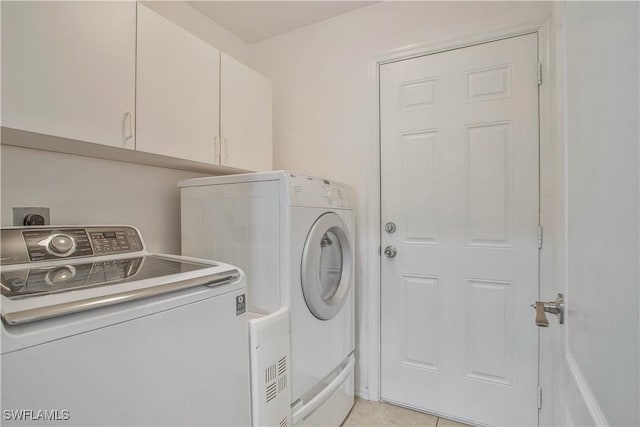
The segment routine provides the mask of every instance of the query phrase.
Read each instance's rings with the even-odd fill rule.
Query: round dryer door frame
[[[346,301],[351,288],[353,268],[353,258],[350,239],[347,226],[342,218],[334,212],[326,212],[316,219],[307,236],[303,250],[301,268],[301,281],[304,298],[309,309],[314,316],[322,320],[328,320],[334,317],[340,310]],[[337,243],[341,252],[341,266],[340,277],[336,289],[330,296],[323,297],[320,274],[322,251],[324,246]],[[338,242],[333,243],[327,233],[336,238]]]

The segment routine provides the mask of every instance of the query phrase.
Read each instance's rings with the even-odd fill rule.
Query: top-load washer
[[[234,266],[208,260],[148,253],[139,230],[130,226],[44,226],[20,228],[13,227],[1,229],[0,297],[2,322],[0,330],[2,344],[1,363],[3,425],[133,425],[202,425],[245,426],[250,423],[249,363],[247,314],[244,305],[246,290],[243,272]]]
[[[279,171],[193,179],[180,182],[182,206],[182,255],[216,259],[236,265],[244,270],[247,276],[247,303],[250,311],[266,315],[286,306],[290,313],[292,419],[295,425],[340,425],[353,405],[353,377],[355,338],[354,325],[354,214],[350,187],[336,182],[286,171]]]

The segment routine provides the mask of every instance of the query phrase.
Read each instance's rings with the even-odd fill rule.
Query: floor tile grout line
[[[443,427],[472,427],[467,425],[434,415],[395,405],[379,402],[373,402],[361,399],[355,399],[354,405],[345,419],[343,423],[343,427],[354,426],[362,427],[367,426],[385,426],[389,427],[396,426],[409,426],[438,427],[441,419],[444,419]],[[393,418],[399,417],[404,419],[403,415],[409,415],[412,419],[403,420]],[[419,420],[427,416],[429,420],[424,419]],[[371,414],[375,418],[370,418]],[[405,424],[400,424],[404,420]]]

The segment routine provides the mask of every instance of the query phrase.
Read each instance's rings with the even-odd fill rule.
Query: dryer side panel
[[[241,268],[246,273],[248,294],[247,301],[249,311],[266,314],[277,311],[280,307],[279,285],[280,281],[279,264],[280,233],[279,210],[279,181],[274,181],[258,182],[189,187],[181,188],[181,195],[182,255],[210,259],[228,263]]]

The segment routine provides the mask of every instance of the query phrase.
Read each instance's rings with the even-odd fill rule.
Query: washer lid
[[[37,292],[28,295],[22,294],[12,298],[2,295],[1,315],[4,325],[17,325],[57,317],[121,305],[128,311],[127,303],[146,299],[153,305],[159,300],[153,298],[160,297],[177,301],[189,292],[201,298],[208,298],[212,293],[223,292],[215,289],[222,286],[237,288],[245,286],[244,274],[235,267],[225,264],[216,264],[208,261],[168,255],[148,255],[143,256],[139,266],[134,258],[117,258],[117,260],[131,260],[117,267],[121,274],[124,266],[133,267],[128,277],[121,277],[109,282],[104,276],[91,285],[70,288],[47,293]],[[8,268],[2,270],[3,281],[14,272],[28,272],[32,270],[19,268]],[[104,257],[89,264],[104,272],[102,261],[116,259]],[[79,264],[64,264],[57,262],[48,264],[50,266],[65,266],[76,268]],[[61,273],[63,282],[65,274],[71,273]],[[146,306],[142,302],[139,307]],[[85,320],[91,317],[86,315]],[[37,269],[47,268],[42,266]]]
[[[6,271],[1,272],[0,276],[1,294],[8,298],[15,299],[66,292],[81,289],[161,277],[209,268],[216,265],[167,258],[155,255],[144,255],[135,257],[90,261],[86,259],[68,263]]]
[[[333,212],[329,212],[320,216],[312,226],[307,236],[303,252],[301,270],[302,291],[307,305],[312,314],[319,319],[326,320],[333,318],[340,310],[345,302],[351,287],[353,270],[351,243],[346,225],[340,216]]]

